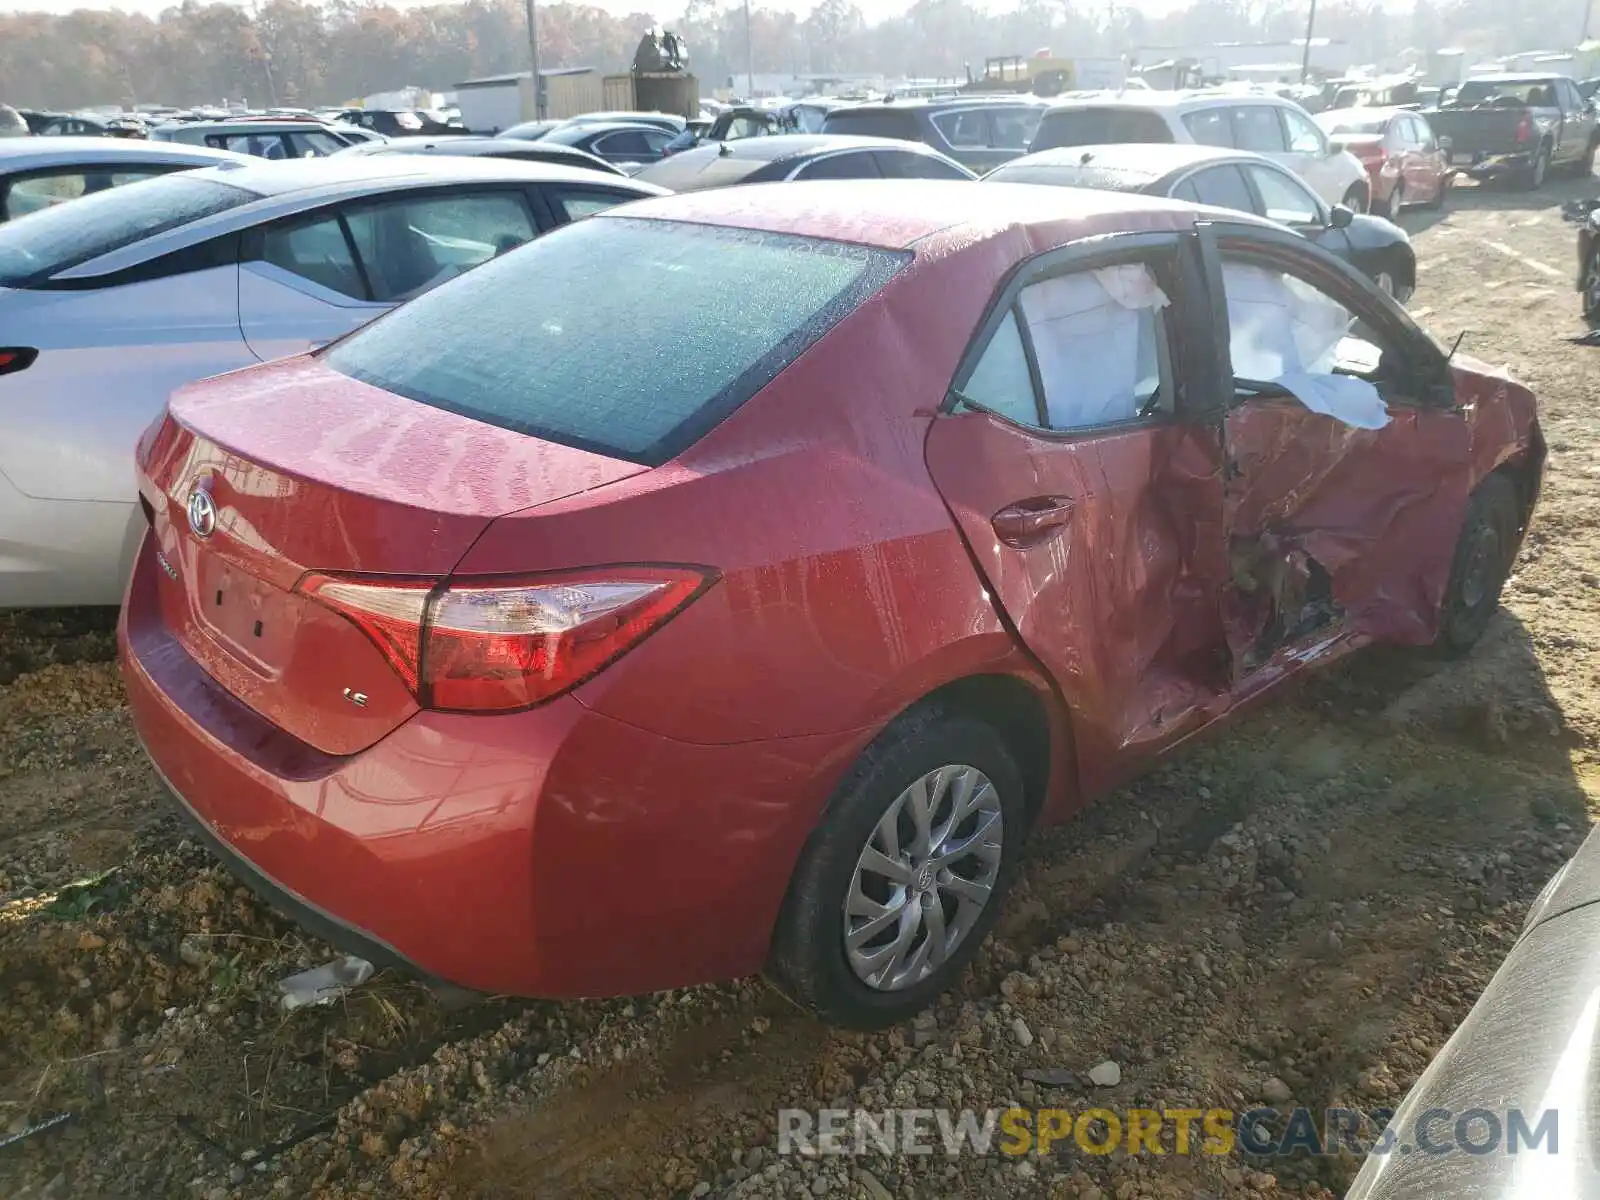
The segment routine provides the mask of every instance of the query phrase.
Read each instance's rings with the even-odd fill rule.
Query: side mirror
[[[1334,229],[1346,229],[1352,225],[1355,214],[1351,209],[1341,204],[1333,206],[1330,211],[1329,226]]]
[[[1453,141],[1448,135],[1437,137],[1438,150],[1446,154],[1451,153],[1453,146]]]

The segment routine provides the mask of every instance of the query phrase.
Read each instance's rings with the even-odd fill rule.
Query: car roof
[[[606,133],[621,131],[634,131],[667,133],[661,126],[647,122],[629,121],[599,121],[590,123],[574,125],[564,125],[550,131],[538,140],[559,144],[570,144],[569,140],[597,137]]]
[[[1327,110],[1316,115],[1318,120],[1327,118],[1378,121],[1391,119],[1400,114],[1422,115],[1396,106],[1355,106],[1344,108]]]
[[[1091,108],[1116,108],[1179,111],[1251,103],[1293,106],[1293,102],[1267,92],[1192,90],[1188,91],[1130,90],[1077,96],[1052,103],[1048,112],[1076,110]]]
[[[330,124],[312,117],[303,118],[291,117],[266,117],[262,118],[214,118],[186,121],[167,121],[157,128],[164,130],[183,128],[194,128],[208,131],[263,132],[309,130],[326,130]]]
[[[881,137],[818,133],[814,134],[783,134],[743,138],[724,143],[702,146],[682,153],[686,155],[722,156],[764,162],[775,162],[828,151],[881,149],[886,150],[934,153],[923,144]],[[725,154],[718,146],[727,148]]]
[[[1020,157],[998,167],[997,172],[1016,167],[1070,167],[1112,173],[1130,178],[1141,176],[1150,182],[1203,163],[1234,161],[1262,161],[1262,156],[1230,148],[1193,144],[1105,144],[1055,148]]]
[[[885,113],[894,112],[937,111],[970,107],[989,107],[1008,104],[1018,107],[1043,108],[1046,104],[1041,99],[1020,94],[994,95],[972,94],[950,97],[917,97],[867,104],[847,104],[829,111],[828,116],[859,112]]]
[[[353,156],[339,154],[321,158],[273,160],[241,156],[243,161],[205,170],[195,176],[238,187],[265,197],[304,193],[336,195],[355,187],[374,187],[418,181],[441,183],[497,181],[514,182],[569,182],[578,177],[592,181],[592,172],[550,164],[497,158],[417,154],[372,154]]]
[[[469,158],[438,155],[333,156],[322,158],[277,160],[247,158],[186,173],[183,178],[241,188],[255,198],[230,210],[146,238],[62,272],[57,278],[89,279],[135,266],[176,250],[323,205],[375,195],[403,187],[445,187],[467,183],[571,183],[622,189],[646,199],[663,195],[663,189],[623,177],[601,176],[593,169],[494,157]]]
[[[6,173],[28,169],[80,164],[91,165],[100,162],[130,162],[147,161],[153,164],[174,164],[241,163],[247,161],[247,156],[213,148],[129,139],[110,139],[98,137],[66,136],[60,137],[0,139],[0,172]]]
[[[1477,75],[1463,81],[1460,87],[1473,83],[1545,83],[1571,77],[1559,72],[1533,73],[1524,72],[1520,73],[1506,72]]]
[[[1180,228],[1193,224],[1195,208],[1166,198],[1084,189],[1055,189],[1023,184],[997,183],[977,188],[967,181],[868,180],[767,183],[705,190],[647,200],[597,214],[598,219],[621,216],[707,224],[841,241],[897,250],[938,242],[947,250],[1018,230],[1041,250],[1059,242],[1067,228],[1079,237],[1138,228]],[[1241,220],[1266,225],[1242,213]]]
[[[799,163],[818,156],[849,151],[893,151],[944,158],[924,144],[889,138],[835,134],[785,134],[744,138],[722,143],[708,143],[673,155],[648,166],[634,177],[676,191],[738,185],[770,164]]]

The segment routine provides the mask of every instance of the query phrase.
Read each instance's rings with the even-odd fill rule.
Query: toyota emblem
[[[203,485],[197,484],[191,493],[188,501],[187,510],[189,524],[196,537],[207,538],[215,531],[217,512],[213,498]]]

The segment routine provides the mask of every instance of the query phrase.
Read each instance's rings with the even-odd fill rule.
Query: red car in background
[[[1544,454],[1531,393],[1479,364],[1448,356],[1367,279],[1295,233],[1249,216],[1143,196],[1001,184],[878,181],[759,185],[647,201],[574,223],[450,282],[322,351],[183,388],[136,451],[148,527],[122,612],[120,654],[138,731],[164,781],[238,875],[338,945],[478,990],[552,996],[635,993],[764,970],[827,1020],[864,1027],[903,1019],[951,983],[993,922],[1027,836],[1297,673],[1375,640],[1468,649],[1489,621],[1537,496]]]
[[[1451,179],[1449,144],[1436,137],[1423,114],[1399,108],[1351,108],[1327,111],[1315,117],[1334,145],[1349,151],[1367,167],[1371,189],[1371,211],[1395,221],[1406,204],[1440,209],[1446,201]]]

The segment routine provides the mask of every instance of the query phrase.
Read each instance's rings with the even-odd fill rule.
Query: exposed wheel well
[[[1050,726],[1045,704],[1035,690],[1015,677],[1002,675],[978,675],[951,681],[925,696],[914,708],[930,706],[971,716],[988,724],[1000,734],[1016,757],[1024,777],[1030,818],[1037,815],[1049,783],[1050,765]]]
[[[1526,531],[1537,498],[1541,471],[1542,453],[1529,452],[1518,459],[1502,464],[1492,474],[1502,475],[1509,479],[1516,491],[1519,513],[1519,527]]]

